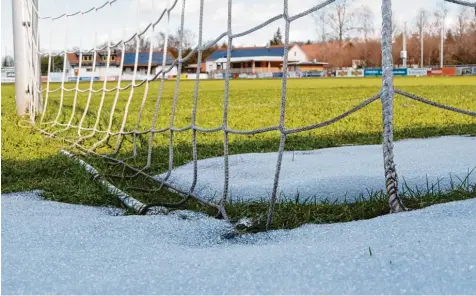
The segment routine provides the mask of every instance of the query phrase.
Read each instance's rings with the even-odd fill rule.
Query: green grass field
[[[77,128],[58,133],[59,139],[49,139],[33,129],[19,126],[19,119],[15,113],[14,90],[12,85],[2,85],[2,193],[38,189],[44,190],[44,197],[54,200],[79,204],[120,206],[118,202],[76,165],[57,152],[68,145],[60,138],[77,136]],[[343,79],[289,79],[287,85],[286,128],[300,127],[329,119],[351,108],[379,92],[381,80],[377,78]],[[279,119],[281,81],[277,80],[235,80],[230,83],[228,128],[246,130],[278,125]],[[288,136],[285,150],[307,150],[351,144],[376,144],[381,142],[382,117],[380,100],[329,127]],[[436,108],[397,96],[395,100],[395,139],[467,134],[476,135],[476,119]],[[321,223],[346,221],[369,218],[388,213],[388,207],[384,196],[377,194],[369,200],[343,205],[281,203],[276,210],[274,228],[291,228],[308,222]],[[395,87],[448,105],[469,110],[476,110],[476,79],[472,77],[459,77],[447,78],[428,77],[424,78],[395,78]],[[201,81],[199,85],[196,124],[201,127],[214,128],[222,125],[224,94],[224,81]],[[158,185],[142,177],[133,179],[109,177],[110,181],[145,203],[178,201],[178,197],[165,190],[157,191]],[[245,135],[230,135],[230,154],[277,151],[279,143],[279,132],[270,132],[253,136]],[[125,130],[134,129],[145,89],[143,85],[131,94],[131,89],[120,92],[113,118],[113,132],[119,130],[129,95],[131,99]],[[405,196],[405,203],[412,208],[420,208],[434,203],[474,197],[475,184],[466,184],[449,193],[422,192],[415,196]],[[174,126],[180,128],[191,124],[195,82],[181,81]],[[197,133],[197,153],[199,159],[223,155],[223,133]],[[168,166],[168,154],[169,132],[154,135],[152,165],[147,172],[153,174],[164,172]],[[191,131],[175,133],[174,166],[182,165],[192,160]],[[169,127],[175,81],[166,81],[161,99],[156,129]],[[230,217],[255,216],[265,212],[267,202],[226,205]],[[160,83],[155,81],[149,88],[146,103],[139,130],[150,129]],[[131,174],[127,170],[90,156],[87,160],[106,174]],[[106,131],[112,104],[117,92],[111,92],[106,95],[100,118],[98,129]],[[102,93],[98,92],[89,97],[91,104],[83,125],[89,127],[94,126]],[[48,107],[45,117],[47,121],[56,118],[61,91],[48,94]],[[138,137],[138,156],[133,160],[134,167],[145,166],[148,135]],[[74,92],[64,92],[64,110],[59,115],[59,122],[67,123],[70,118]],[[78,107],[73,115],[73,124],[78,125],[88,99],[88,91],[78,96]],[[132,136],[126,136],[118,158],[130,157],[132,148]],[[112,136],[106,144],[98,150],[103,153],[111,152],[117,138]],[[81,143],[86,147],[103,138],[105,134],[97,134]],[[187,208],[214,213],[192,201]],[[63,128],[58,126],[42,125],[47,131],[57,131]],[[80,89],[89,88],[89,83],[80,83]],[[94,89],[102,88],[102,83],[94,83]],[[53,84],[50,89],[58,88],[60,84]],[[74,88],[74,84],[68,83],[66,88]],[[115,83],[109,83],[107,88],[114,87]],[[89,135],[89,131],[83,131],[81,135]],[[148,188],[147,192],[136,188]]]

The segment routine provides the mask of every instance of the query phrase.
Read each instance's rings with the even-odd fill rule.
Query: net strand
[[[53,41],[53,30],[50,30],[50,37],[49,52],[48,57],[47,74],[51,73],[51,69],[52,55],[51,54],[53,50],[52,39]],[[42,110],[46,110],[47,108],[50,91],[50,84],[51,82],[50,75],[48,75],[47,78],[46,88],[44,105]],[[43,122],[46,112],[42,112],[40,119],[40,122]]]
[[[406,97],[432,106],[451,111],[462,114],[471,116],[476,117],[476,112],[471,111],[458,108],[439,103],[413,94],[400,90],[396,89],[395,92],[396,93]]]
[[[49,19],[53,21],[61,19],[78,15],[82,15],[90,13],[90,12],[99,10],[103,8],[107,5],[111,5],[120,0],[109,0],[111,1],[107,1],[100,6],[96,6],[83,11],[84,10],[80,10],[73,13],[64,13],[60,15],[56,16],[43,16],[39,14],[39,12],[38,8],[34,5],[32,5],[32,7],[33,11],[37,14],[39,19],[43,19],[44,20]]]
[[[142,117],[146,103],[148,95],[149,89],[150,81],[146,81],[145,86],[145,88],[140,108],[139,113],[137,118],[137,122],[134,130],[137,131],[139,130]],[[148,78],[151,74],[152,65],[153,51],[154,45],[151,43],[149,47],[149,54],[147,70],[147,76]],[[133,153],[132,157],[135,157],[137,154],[137,138],[135,133],[134,132],[133,143]]]
[[[228,0],[227,27],[228,44],[227,45],[227,56],[225,73],[224,82],[224,92],[223,115],[223,122],[222,129],[224,129],[224,145],[223,143],[224,151],[223,157],[224,169],[224,181],[221,204],[224,205],[226,202],[228,196],[229,186],[229,158],[228,156],[229,152],[228,133],[226,130],[228,126],[228,114],[229,92],[230,71],[231,65],[231,59],[233,43],[232,28],[232,0]]]
[[[118,86],[117,88],[111,108],[106,134],[104,137],[94,144],[92,146],[89,150],[90,152],[94,151],[101,145],[106,142],[110,137],[114,119],[114,112],[116,108],[120,95],[120,91]],[[125,49],[125,45],[123,42],[122,46],[121,59],[120,66],[122,70],[124,63]],[[122,81],[122,71],[121,71],[118,78],[117,85],[120,86],[120,85]]]
[[[53,135],[57,135],[56,134],[61,132],[66,131],[71,127],[76,114],[76,111],[78,102],[78,98],[80,91],[79,84],[80,80],[78,77],[76,80],[74,91],[72,107],[71,115],[70,116],[67,124],[65,128],[57,131],[53,132]],[[80,32],[79,48],[78,69],[78,74],[81,73],[83,55],[81,50],[82,46],[82,32]],[[64,59],[68,58],[68,54],[64,54]],[[80,15],[80,21],[82,21],[84,16]],[[60,125],[58,124],[60,123],[56,122],[53,124]],[[64,73],[65,69],[63,69]],[[66,88],[65,91],[67,91]],[[79,125],[78,128],[80,128]]]
[[[92,74],[89,81],[89,88],[88,97],[86,101],[86,105],[84,109],[83,113],[79,122],[79,126],[82,127],[86,118],[88,114],[93,92],[94,84],[94,78]],[[92,73],[95,73],[96,70],[97,58],[98,55],[96,49],[97,37],[97,33],[95,30],[94,37],[94,47],[92,59]],[[78,129],[78,136],[81,137],[81,129]],[[96,15],[94,15],[93,20],[93,24],[95,24],[96,19]],[[64,78],[62,82],[64,85]],[[80,79],[79,76],[78,79]]]
[[[186,0],[182,0],[182,5],[180,25],[179,38],[180,41],[178,45],[178,58],[179,62],[177,70],[177,75],[176,79],[174,92],[169,126],[169,152],[168,169],[164,180],[167,181],[170,176],[173,169],[174,159],[174,151],[173,147],[174,143],[174,131],[173,127],[175,122],[175,115],[177,107],[179,90],[180,87],[182,62],[180,62],[182,56],[184,32],[185,14]]]
[[[190,192],[193,193],[198,179],[198,162],[197,139],[196,120],[197,116],[198,102],[199,94],[200,72],[200,68],[201,67],[197,66],[194,90],[192,112],[191,116],[192,132],[192,150],[193,172],[193,178],[192,183],[190,187]],[[198,44],[198,48],[200,48],[202,43],[203,29],[203,22],[204,0],[200,0],[199,17],[199,27]],[[202,52],[203,51],[199,50],[197,56],[197,65],[201,65],[202,57]]]
[[[283,0],[283,15],[285,22],[284,46],[283,63],[283,74],[281,90],[281,97],[280,116],[279,120],[280,138],[280,142],[278,152],[278,157],[275,172],[273,187],[270,200],[266,225],[267,230],[271,225],[274,213],[275,204],[276,204],[280,173],[281,170],[283,153],[285,148],[286,136],[284,132],[285,128],[286,93],[287,89],[288,54],[289,41],[290,27],[290,22],[288,14],[288,0]]]
[[[406,209],[398,195],[398,178],[394,162],[393,145],[393,102],[394,98],[393,75],[392,37],[392,4],[391,0],[382,0],[381,12],[382,14],[382,75],[382,83],[381,94],[383,122],[383,144],[382,142],[387,195],[390,201],[388,201],[391,212],[398,212],[406,210]]]
[[[152,120],[151,127],[149,128],[154,129],[157,123],[160,106],[164,87],[165,78],[165,74],[164,72],[162,76],[161,74],[161,79],[159,89],[159,93],[156,102],[155,109]],[[165,67],[166,60],[168,48],[169,29],[170,23],[170,16],[171,10],[167,10],[167,22],[165,35],[164,40],[163,48],[162,71]],[[150,167],[152,163],[153,143],[155,133],[150,133],[148,145],[147,160],[146,166],[141,170],[144,170]],[[174,5],[178,2],[175,1]]]
[[[102,110],[104,105],[106,94],[106,92],[102,92],[101,98],[99,104],[98,109],[96,113],[96,120],[93,127],[92,132],[88,135],[79,138],[76,143],[80,143],[85,140],[94,137],[95,134],[100,122]],[[108,46],[107,54],[106,59],[107,57],[106,66],[106,71],[105,78],[103,82],[103,86],[107,85],[108,79],[108,75],[109,71],[110,63],[111,52],[109,47]],[[107,40],[107,44],[109,45],[109,37]]]

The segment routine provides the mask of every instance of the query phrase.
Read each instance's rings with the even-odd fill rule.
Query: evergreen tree
[[[6,56],[2,59],[1,67],[12,67],[14,66],[14,62],[13,57],[12,57],[8,55]]]
[[[282,36],[280,30],[279,26],[276,32],[273,37],[274,38],[270,40],[270,45],[281,45],[283,44],[282,40]]]

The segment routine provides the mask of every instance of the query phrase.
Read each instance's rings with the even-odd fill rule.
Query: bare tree
[[[352,9],[350,4],[348,0],[338,0],[331,5],[331,10],[327,16],[327,23],[335,38],[339,42],[339,46],[342,47],[343,41],[348,35],[348,34],[356,29],[355,23],[356,15]]]
[[[416,26],[418,31],[418,35],[420,40],[420,67],[423,67],[424,59],[424,35],[425,31],[428,21],[428,12],[424,9],[420,9],[420,10],[417,15],[416,22]]]
[[[400,32],[400,25],[397,20],[396,17],[396,15],[392,9],[392,37],[394,41],[396,37],[399,33],[403,33],[404,32]]]
[[[368,43],[370,39],[375,32],[374,21],[374,15],[371,9],[367,6],[362,6],[358,14],[358,19],[359,23],[358,30],[361,33],[364,44],[363,60],[367,63],[368,55]]]
[[[467,7],[462,7],[457,17],[457,30],[456,35],[457,33],[457,38],[461,40],[462,38],[467,32],[470,26],[470,19],[471,21],[469,10]]]
[[[140,37],[132,39],[132,40],[125,44],[125,47],[126,51],[133,51],[135,52],[138,45],[139,52],[148,51],[149,51],[151,44],[150,40],[149,40],[144,36],[140,36]]]
[[[457,17],[456,24],[456,37],[457,41],[456,54],[458,63],[463,63],[464,60],[468,60],[471,50],[471,46],[468,34],[472,26],[471,17],[470,12],[468,8],[464,7],[460,11]]]
[[[373,34],[375,33],[375,29],[374,24],[375,18],[373,13],[370,7],[366,6],[362,6],[359,11],[358,16],[359,25],[357,28],[358,30],[362,35],[364,41],[368,41]]]
[[[320,9],[312,15],[316,27],[317,39],[318,42],[327,42],[329,32],[328,34],[327,12],[323,9]]]
[[[177,32],[169,33],[168,38],[168,48],[177,51],[180,45],[182,45],[182,48],[185,49],[191,48],[194,45],[196,37],[194,33],[190,30],[186,29],[184,29],[182,36],[180,39],[181,33],[179,28],[175,31]],[[163,48],[165,40],[165,34],[166,33],[160,32],[158,37],[159,39],[159,48]]]
[[[440,36],[440,67],[443,67],[444,55],[444,41],[445,27],[445,23],[448,12],[448,10],[444,4],[443,5],[436,9],[434,13],[434,24],[435,36],[441,35]]]

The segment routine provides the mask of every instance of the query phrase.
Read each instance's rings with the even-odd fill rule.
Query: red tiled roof
[[[78,56],[74,53],[67,53],[67,57],[70,64],[77,64],[79,63]]]
[[[71,53],[67,53],[67,58],[70,64],[75,65],[79,64],[79,57],[80,53],[78,52],[73,53],[69,52]],[[96,53],[96,63],[100,64],[104,64],[106,63],[105,59],[107,56],[107,54],[101,54],[97,52]],[[121,61],[121,52],[117,52],[114,54],[111,53],[111,58],[113,55],[116,59],[112,62],[111,60],[111,64],[119,64]],[[83,64],[91,64],[92,62],[93,61],[84,62],[83,60]],[[85,53],[83,53],[84,57]]]
[[[320,44],[305,44],[307,45],[302,45],[301,48],[304,52],[308,58],[310,60],[314,59],[318,59],[319,55],[320,54],[322,45]]]

